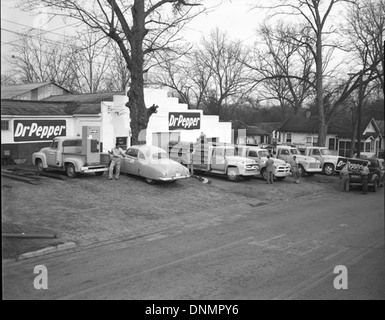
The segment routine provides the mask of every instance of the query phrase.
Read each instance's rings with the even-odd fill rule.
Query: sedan
[[[121,172],[140,176],[145,178],[147,183],[152,184],[158,181],[164,181],[173,182],[177,180],[190,177],[188,169],[174,160],[169,159],[168,153],[164,150],[155,146],[141,145],[135,145],[137,146],[132,146],[125,151],[126,156],[122,159],[121,168]]]

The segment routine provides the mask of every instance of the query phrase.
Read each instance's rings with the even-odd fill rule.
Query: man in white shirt
[[[118,144],[117,143],[113,149],[109,152],[111,155],[111,162],[109,168],[109,175],[108,180],[112,180],[113,178],[113,170],[115,166],[115,177],[114,175],[115,180],[118,180],[120,172],[121,162],[122,158],[125,157],[124,151],[120,148]]]

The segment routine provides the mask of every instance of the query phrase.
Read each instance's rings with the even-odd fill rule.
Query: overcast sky
[[[219,29],[227,31],[230,37],[247,42],[251,42],[257,26],[261,21],[256,10],[250,10],[250,5],[254,2],[250,0],[224,0],[222,5],[213,11],[196,17],[188,26],[184,31],[185,37],[191,42],[196,42],[200,40],[202,36],[207,36],[214,28],[218,27]],[[1,48],[2,72],[7,71],[7,67],[4,57],[10,49],[10,44],[15,38],[15,32],[23,32],[31,30],[31,28],[41,28],[47,31],[51,31],[62,34],[71,35],[77,29],[70,23],[67,27],[59,17],[50,22],[45,14],[36,16],[19,10],[15,7],[18,1],[12,0],[1,0]],[[221,0],[207,0],[207,3],[217,3]]]

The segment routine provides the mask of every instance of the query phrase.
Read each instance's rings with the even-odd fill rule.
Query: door
[[[49,149],[46,150],[46,155],[47,165],[50,167],[57,167],[59,166],[57,157],[58,151],[58,140],[56,140],[54,139],[51,144],[49,148]]]
[[[320,150],[318,149],[311,149],[310,156],[321,162],[322,158],[321,157]]]
[[[129,148],[126,152],[126,157],[122,159],[121,170],[122,172],[126,172],[126,173],[138,175],[138,156],[139,150],[134,148]]]
[[[213,148],[212,159],[212,163],[211,167],[213,170],[217,170],[224,171],[225,169],[225,160],[224,149],[222,148]]]

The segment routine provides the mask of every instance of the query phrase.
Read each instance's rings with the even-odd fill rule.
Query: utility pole
[[[358,139],[357,148],[357,158],[360,158],[361,148],[361,139],[362,135],[361,124],[362,113],[363,93],[362,91],[363,87],[363,69],[360,73],[359,84],[359,89],[358,106],[358,110],[357,129],[357,141]]]

